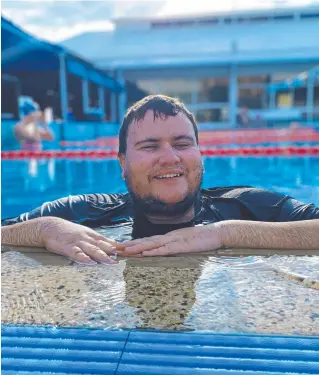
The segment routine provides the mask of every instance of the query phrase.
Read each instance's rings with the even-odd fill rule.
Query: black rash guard
[[[319,208],[312,204],[305,204],[290,197],[279,193],[252,187],[235,186],[218,188],[202,189],[195,207],[195,216],[191,222],[176,224],[153,224],[144,216],[136,213],[130,194],[88,194],[65,197],[51,202],[47,202],[32,211],[22,214],[17,217],[2,220],[2,225],[9,225],[33,219],[38,217],[51,216],[62,218],[92,228],[107,227],[127,223],[132,225],[132,238],[147,237],[153,235],[164,234],[176,229],[198,225],[205,225],[226,220],[246,220],[272,222],[284,222],[315,219],[319,219]]]

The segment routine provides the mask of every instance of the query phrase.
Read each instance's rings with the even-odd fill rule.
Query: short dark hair
[[[127,110],[126,114],[121,125],[119,133],[119,154],[125,154],[127,147],[127,140],[128,130],[131,123],[142,120],[145,116],[147,111],[153,111],[154,116],[154,120],[157,118],[166,118],[169,116],[175,116],[180,113],[184,114],[186,118],[188,118],[192,124],[194,129],[195,137],[198,145],[198,130],[196,122],[194,116],[185,106],[182,102],[175,98],[173,98],[163,95],[151,95],[144,98],[137,102]]]

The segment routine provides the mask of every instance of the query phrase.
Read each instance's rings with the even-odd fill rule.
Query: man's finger
[[[149,256],[165,256],[167,255],[181,253],[181,251],[180,244],[178,244],[170,243],[163,246],[157,248],[142,252],[142,255],[146,257]]]
[[[76,262],[83,264],[83,263],[92,265],[98,263],[93,260],[87,255],[78,247],[76,246],[74,246],[68,250],[65,255],[67,255],[69,258],[70,259]]]
[[[155,249],[161,246],[165,245],[165,243],[164,239],[158,239],[152,240],[151,238],[148,240],[146,240],[140,243],[133,246],[131,246],[125,247],[124,251],[120,254],[122,255],[126,255],[142,253],[144,251]]]
[[[139,239],[125,241],[122,243],[125,247],[129,247],[134,246],[141,243],[148,241],[159,240],[163,239],[163,238],[167,236],[163,235],[155,235],[155,236],[139,238]]]
[[[122,257],[137,258],[143,258],[143,257],[142,253],[134,254],[130,254],[120,253],[122,254],[118,254]]]
[[[112,259],[102,250],[98,247],[87,242],[81,242],[79,245],[80,249],[92,259],[98,262],[108,264],[113,264],[118,262]]]
[[[92,238],[97,241],[103,241],[103,242],[112,246],[117,249],[124,249],[125,245],[124,247],[123,243],[117,242],[117,241],[110,238],[108,238],[102,235],[97,232],[93,232],[95,233],[92,233]]]
[[[123,244],[125,248],[127,247],[134,246],[149,240],[150,236],[149,238],[141,238],[133,240],[130,240],[122,242],[122,246]]]
[[[123,251],[119,249],[107,242],[100,240],[92,244],[95,245],[102,250],[107,254],[111,254],[116,253],[121,254],[122,252]],[[124,250],[124,245],[123,248]]]

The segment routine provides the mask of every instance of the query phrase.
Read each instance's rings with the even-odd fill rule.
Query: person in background
[[[2,220],[2,245],[44,247],[48,250],[65,256],[80,263],[91,264],[117,262],[108,256],[115,252],[124,256],[160,256],[180,253],[203,252],[224,248],[285,249],[319,249],[319,208],[312,204],[306,204],[284,194],[248,186],[237,186],[201,188],[204,171],[198,140],[198,129],[193,114],[177,99],[161,95],[147,96],[128,109],[120,128],[118,158],[127,187],[128,193],[100,193],[71,196],[45,203],[40,207],[16,217]],[[93,228],[106,227],[110,228],[120,222],[132,227],[131,240],[123,242],[117,241],[96,232]],[[111,176],[99,176],[107,182]]]
[[[242,107],[237,115],[237,124],[242,128],[249,128],[251,125],[251,120],[249,116],[249,108],[246,106]]]
[[[32,101],[28,101],[22,104],[21,113],[23,117],[13,128],[15,138],[20,142],[21,149],[26,150],[42,150],[42,141],[46,140],[49,141],[53,141],[54,137],[53,132],[50,130],[46,121],[44,112],[41,111],[38,104]]]

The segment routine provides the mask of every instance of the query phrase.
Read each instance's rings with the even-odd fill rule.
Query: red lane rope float
[[[280,128],[276,129],[245,129],[229,130],[199,131],[199,144],[206,147],[214,147],[222,145],[224,146],[234,144],[253,144],[272,143],[303,142],[319,142],[319,132],[312,128]],[[118,147],[118,137],[114,136],[100,137],[92,140],[72,141],[61,141],[60,144],[63,147],[84,147],[88,146],[103,147]]]
[[[263,147],[229,148],[201,148],[201,154],[204,156],[281,156],[293,155],[304,156],[319,156],[319,145],[317,146],[297,146],[275,147]],[[34,151],[28,150],[6,151],[1,152],[1,156],[3,160],[19,160],[35,158],[36,159],[91,159],[98,159],[113,158],[117,157],[118,153],[117,149],[110,149],[108,150],[58,150]]]

